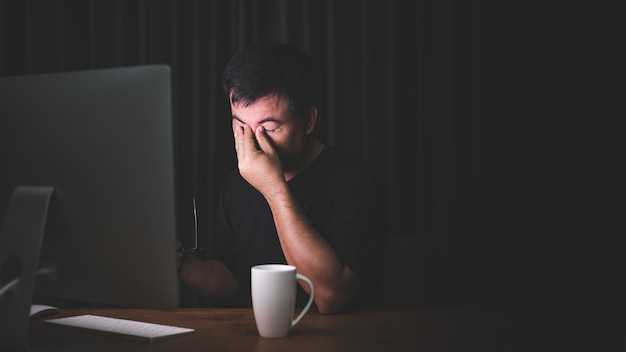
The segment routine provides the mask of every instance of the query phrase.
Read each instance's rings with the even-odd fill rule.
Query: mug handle
[[[308,310],[312,304],[313,302],[315,292],[314,287],[314,286],[310,280],[305,276],[300,274],[296,274],[296,280],[301,280],[305,281],[308,285],[310,289],[310,296],[308,301],[306,305],[301,312],[292,322],[291,327],[293,328],[302,318]]]

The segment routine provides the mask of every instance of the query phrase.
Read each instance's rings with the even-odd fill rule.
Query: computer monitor
[[[176,211],[174,147],[170,68],[166,65],[138,66],[55,73],[0,77],[0,222],[4,221],[0,230],[0,288],[0,306],[8,307],[19,295],[50,297],[115,306],[172,310],[178,307],[178,283],[176,267]],[[42,218],[45,226],[40,240],[37,227]],[[37,278],[31,294],[28,282],[34,274]]]

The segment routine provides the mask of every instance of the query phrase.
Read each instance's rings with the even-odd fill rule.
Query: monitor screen
[[[12,194],[18,186],[37,186],[54,187],[49,204],[46,229],[41,244],[39,266],[53,269],[54,274],[37,278],[34,292],[36,296],[60,298],[81,302],[101,303],[109,306],[174,309],[178,306],[178,282],[176,268],[176,225],[174,148],[170,68],[166,64],[18,76],[0,77],[0,223],[5,218]],[[19,230],[15,231],[4,230],[0,239],[5,259],[11,257],[11,246],[25,242]]]

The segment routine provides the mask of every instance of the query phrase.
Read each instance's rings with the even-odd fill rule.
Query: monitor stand
[[[0,313],[0,340],[2,344],[0,350],[27,350],[27,336],[30,312],[38,268],[43,236],[45,229],[49,206],[54,187],[18,186],[12,194],[0,232]]]

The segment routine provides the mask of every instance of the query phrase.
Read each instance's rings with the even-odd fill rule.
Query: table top
[[[626,351],[626,308],[558,307],[535,307],[413,308],[386,308],[359,310],[336,315],[322,315],[312,310],[297,324],[287,338],[263,338],[258,335],[252,309],[221,309],[191,308],[172,311],[160,311],[141,309],[63,309],[54,314],[30,321],[29,338],[32,351],[133,351],[137,350],[162,351],[391,351],[515,351],[596,350]],[[72,331],[42,323],[47,319],[81,314],[92,314],[196,329],[193,334],[150,344],[86,332]]]

